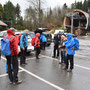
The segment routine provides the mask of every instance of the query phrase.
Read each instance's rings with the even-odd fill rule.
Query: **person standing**
[[[56,50],[57,52],[57,57],[59,57],[59,50],[60,38],[58,34],[55,34],[54,37],[54,47],[53,56],[51,57],[55,58],[56,56]]]
[[[20,48],[21,52],[20,53],[20,65],[26,65],[27,64],[26,61],[26,55],[28,44],[28,33],[29,31],[28,30],[24,30],[24,33],[21,35],[20,40]]]
[[[42,49],[45,50],[45,48],[47,40],[44,34],[42,32],[42,36],[41,34],[40,39],[42,43]]]
[[[66,66],[66,53],[67,51],[65,46],[63,46],[63,43],[67,41],[67,39],[63,34],[61,37],[61,44],[60,48],[61,54],[61,61],[60,59],[59,64],[65,64]]]
[[[39,59],[40,49],[40,43],[39,36],[40,38],[40,33],[36,33],[35,45],[36,55],[36,59]]]
[[[74,67],[74,60],[75,50],[73,48],[75,47],[75,43],[73,39],[72,40],[72,35],[73,34],[69,33],[67,35],[67,41],[65,43],[66,49],[67,47],[67,54],[66,65],[65,70],[69,71],[68,72],[72,71],[72,70]],[[68,68],[69,64],[70,61],[70,68]]]
[[[10,39],[10,50],[11,50],[11,55],[10,56],[6,56],[6,59],[7,59],[7,65],[8,65],[8,75],[10,80],[10,83],[13,83],[13,84],[19,84],[22,83],[22,80],[18,80],[18,70],[20,69],[18,68],[18,57],[17,57],[19,53],[18,51],[18,41],[16,35],[15,35],[15,29],[14,28],[11,28],[7,30],[7,35],[4,37],[5,39]],[[13,67],[13,70],[12,70],[12,67]],[[10,39],[11,38],[11,39]]]

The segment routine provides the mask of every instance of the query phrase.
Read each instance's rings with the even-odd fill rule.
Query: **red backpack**
[[[20,45],[20,39],[22,35],[23,34],[19,34],[18,37],[18,45]]]
[[[33,37],[31,41],[31,45],[34,46],[35,44],[35,39],[37,38]]]

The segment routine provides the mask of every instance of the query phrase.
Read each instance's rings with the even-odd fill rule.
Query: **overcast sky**
[[[69,6],[76,1],[74,0],[45,0],[45,4],[46,2],[45,7],[46,8],[50,7],[53,8],[57,6],[58,6],[62,7],[64,3],[67,3],[68,7]],[[27,0],[0,0],[0,3],[3,4],[4,4],[8,1],[11,1],[15,6],[18,2],[21,8],[22,13],[21,11],[22,16],[24,16],[25,9],[30,5],[28,4]],[[85,1],[83,0],[75,0],[77,1]]]

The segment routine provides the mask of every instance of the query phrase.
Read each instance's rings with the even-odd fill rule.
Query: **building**
[[[67,14],[66,15],[64,19],[64,27],[68,33],[70,32],[76,35],[84,35],[88,32],[90,31],[89,29],[90,27],[90,21],[89,23],[90,19],[89,14],[81,10],[77,9],[73,10]]]
[[[8,25],[4,23],[4,22],[0,20],[0,31],[6,29]]]

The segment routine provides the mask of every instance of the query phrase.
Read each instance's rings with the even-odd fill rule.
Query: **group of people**
[[[27,36],[28,34],[28,30],[24,30],[23,34],[20,36],[20,41],[18,38],[15,34],[16,29],[12,28],[11,28],[7,30],[7,35],[5,36],[4,37],[1,41],[1,55],[3,53],[5,55],[6,59],[7,62],[6,67],[8,74],[10,82],[10,83],[14,84],[18,84],[22,83],[22,80],[19,80],[18,77],[19,66],[18,61],[18,56],[19,52],[18,49],[18,45],[20,45],[20,51],[21,49],[20,58],[20,65],[26,65],[26,53],[28,45],[28,40]],[[9,53],[8,50],[8,46],[9,46],[10,48],[10,52],[12,53],[9,54],[7,53]],[[10,43],[10,46],[9,45],[9,43],[7,44],[5,43],[7,43],[7,41],[8,39]],[[6,49],[5,48],[6,48],[7,48],[7,52]],[[4,52],[4,48],[5,50],[5,51]],[[7,46],[6,47],[5,46],[5,45]],[[7,54],[5,54],[6,52]]]
[[[18,45],[20,45],[20,64],[21,66],[24,65],[28,64],[26,62],[26,55],[28,44],[28,32],[29,32],[28,30],[24,30],[23,34],[21,34],[21,35],[17,37],[15,34],[15,29],[13,28],[11,28],[7,30],[7,35],[3,37],[5,38],[2,39],[8,39],[10,42],[10,47],[11,53],[12,54],[8,55],[5,56],[7,61],[8,70],[8,74],[10,82],[10,83],[14,84],[18,84],[22,83],[22,80],[19,80],[18,77],[19,66],[18,61],[18,56],[19,52],[18,49]],[[72,35],[73,34],[69,33],[68,32],[67,37],[63,36],[63,35],[61,36],[57,34],[55,34],[54,39],[54,49],[53,58],[55,58],[56,56],[56,49],[57,51],[57,56],[58,58],[59,56],[59,49],[61,52],[61,61],[59,62],[60,64],[64,63],[65,65],[64,69],[68,71],[72,71],[72,70],[74,67],[74,60],[75,48],[74,50],[75,46],[75,43],[73,39],[72,40]],[[40,45],[45,51],[45,47],[47,40],[44,34],[36,33],[35,42],[34,40],[34,45],[36,53],[36,59],[39,59],[40,49]],[[69,59],[70,61],[70,69],[69,66]],[[20,37],[20,40],[17,38]],[[1,46],[3,47],[2,44]],[[67,52],[67,56],[66,54]]]
[[[22,80],[19,80],[18,77],[19,66],[18,61],[18,53],[19,55],[18,46],[19,44],[20,48],[20,65],[23,66],[27,64],[26,59],[26,55],[28,44],[28,32],[30,31],[26,30],[23,30],[25,31],[21,34],[17,36],[15,34],[16,29],[12,28],[11,28],[7,30],[7,35],[3,37],[3,39],[1,41],[1,50],[0,54],[1,52],[0,56],[2,53],[6,58],[6,63],[7,61],[6,66],[6,72],[7,72],[9,77],[10,83],[15,84],[21,84],[22,82]],[[47,41],[46,36],[45,38],[44,34],[36,33],[35,42],[34,42],[35,44],[34,45],[36,53],[36,59],[39,59],[40,49],[40,44],[42,48],[43,49],[45,50],[45,45]],[[8,39],[10,43],[10,46],[9,45],[9,44],[6,46],[4,44],[8,43],[7,42]],[[9,52],[8,53],[8,47],[7,47],[8,45],[10,48],[10,50]],[[9,55],[9,53],[11,50],[11,52]]]
[[[55,58],[56,56],[56,58],[60,56],[59,55],[61,56],[59,63],[60,64],[64,64],[65,65],[63,69],[69,71],[67,72],[71,72],[74,67],[74,60],[75,50],[77,50],[79,49],[79,42],[77,38],[78,37],[74,36],[70,33],[69,32],[66,36],[64,35],[55,34],[54,37],[54,47],[53,56],[51,57]],[[76,39],[77,41],[77,45],[76,47],[76,43],[74,39]],[[57,52],[57,57],[56,54],[56,50]],[[69,68],[69,64],[70,62],[70,66]],[[58,53],[61,52],[60,54]],[[76,48],[77,46],[77,49]]]
[[[45,50],[47,39],[43,33],[39,34],[41,33],[36,33],[36,37],[32,38],[32,41],[31,42],[34,47],[35,47],[36,55],[36,59],[39,59],[39,56],[41,49],[44,50]]]

